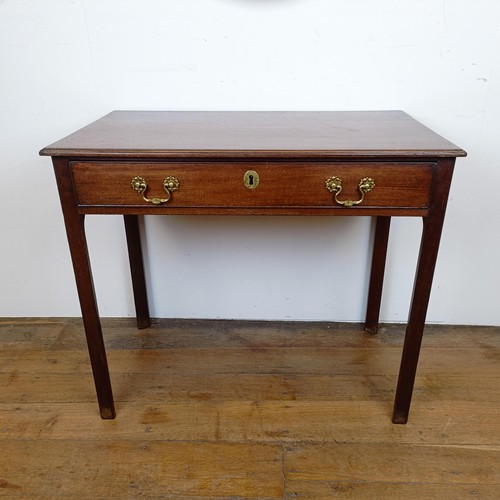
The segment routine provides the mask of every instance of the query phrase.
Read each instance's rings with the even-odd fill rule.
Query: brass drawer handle
[[[342,180],[338,177],[334,176],[327,179],[326,182],[326,189],[330,192],[335,194],[334,198],[336,203],[346,207],[350,207],[361,204],[363,201],[366,193],[374,189],[375,183],[373,179],[368,177],[362,178],[359,183],[358,188],[361,194],[361,198],[358,200],[346,200],[342,201],[338,199],[338,195],[342,192]]]
[[[131,184],[132,188],[140,194],[142,195],[143,200],[149,203],[156,205],[169,202],[171,198],[171,192],[178,190],[180,184],[177,178],[170,176],[166,177],[163,182],[163,186],[168,196],[165,198],[155,198],[157,197],[150,198],[146,197],[146,192],[148,188],[147,182],[141,176],[137,176],[132,179]]]

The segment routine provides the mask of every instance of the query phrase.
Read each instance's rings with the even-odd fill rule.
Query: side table
[[[466,155],[464,151],[427,128],[401,111],[335,112],[197,112],[115,111],[44,149],[39,154],[52,157],[71,254],[101,416],[105,419],[116,418],[113,397],[87,246],[84,222],[86,214],[120,214],[124,216],[138,328],[147,328],[150,323],[138,219],[142,215],[233,215],[373,216],[376,223],[365,327],[368,332],[377,332],[391,216],[422,217],[423,227],[417,269],[402,355],[392,421],[401,424],[407,422],[432,282],[455,160]]]

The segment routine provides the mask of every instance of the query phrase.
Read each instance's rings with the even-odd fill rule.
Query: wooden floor
[[[181,499],[325,499],[329,498],[418,499],[500,499],[500,328],[432,326],[426,330],[410,419],[406,426],[391,424],[390,417],[403,336],[402,326],[386,326],[377,337],[363,332],[359,325],[212,321],[156,321],[151,329],[137,331],[132,320],[107,320],[103,322],[117,409],[116,421],[102,421],[99,416],[81,322],[74,319],[0,320],[0,498],[74,499],[172,498]]]

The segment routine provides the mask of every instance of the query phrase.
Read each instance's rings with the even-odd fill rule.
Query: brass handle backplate
[[[375,183],[373,179],[368,177],[365,177],[361,179],[358,185],[358,188],[361,194],[361,198],[357,200],[339,200],[338,197],[342,190],[342,180],[338,177],[334,176],[327,179],[325,185],[326,183],[326,188],[329,192],[334,193],[334,198],[336,203],[346,207],[350,207],[358,205],[362,203],[364,199],[366,193],[371,191],[375,188]]]
[[[132,188],[140,194],[142,195],[143,200],[149,203],[156,205],[166,203],[171,200],[171,193],[179,188],[180,183],[176,177],[170,176],[166,177],[163,182],[163,187],[167,193],[167,197],[163,198],[156,198],[158,197],[149,198],[145,195],[148,188],[146,180],[139,176],[137,176],[132,179],[131,184]]]

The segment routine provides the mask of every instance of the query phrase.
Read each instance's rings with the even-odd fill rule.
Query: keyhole
[[[256,189],[259,184],[259,177],[258,173],[252,170],[245,172],[243,179],[244,184],[248,189],[252,190]]]

